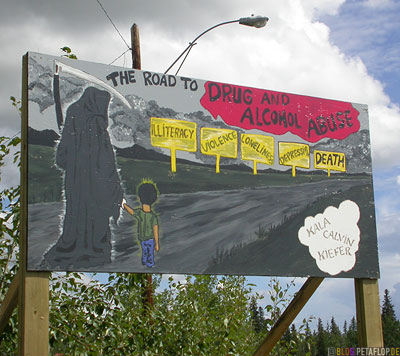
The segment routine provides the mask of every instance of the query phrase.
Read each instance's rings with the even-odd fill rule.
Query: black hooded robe
[[[58,145],[56,155],[56,165],[65,172],[64,183],[64,190],[66,207],[62,233],[58,241],[45,255],[45,261],[48,266],[68,269],[77,268],[83,269],[87,267],[102,265],[111,262],[111,243],[110,216],[116,222],[119,216],[123,192],[116,166],[115,156],[107,129],[108,123],[108,107],[110,100],[110,93],[93,87],[88,87],[78,101],[70,105],[67,112],[61,139]]]

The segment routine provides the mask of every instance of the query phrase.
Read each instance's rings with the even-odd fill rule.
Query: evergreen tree
[[[324,329],[321,318],[318,319],[318,324],[316,338],[316,356],[326,356],[327,352],[327,337],[326,332]]]
[[[348,328],[347,332],[344,338],[344,346],[347,347],[358,347],[358,341],[357,324],[354,316],[353,316],[349,325]]]
[[[343,345],[343,339],[339,328],[335,321],[334,317],[332,317],[331,320],[329,328],[329,332],[330,332],[329,338],[327,344],[328,347],[342,347]]]
[[[393,304],[392,305],[391,297],[390,297],[388,289],[385,289],[384,294],[384,298],[382,306],[382,317],[388,317],[392,319],[396,320],[396,317]]]
[[[330,328],[330,332],[332,335],[339,336],[341,335],[340,329],[339,328],[335,321],[334,317],[332,317],[331,320]]]
[[[394,307],[390,297],[389,292],[386,288],[384,292],[384,297],[381,314],[382,318],[382,323],[384,343],[385,347],[398,347],[400,344],[400,323],[395,314]]]
[[[252,296],[251,299],[250,304],[249,306],[251,319],[253,327],[256,333],[260,333],[264,328],[265,324],[264,312],[262,308],[258,306],[255,296]]]

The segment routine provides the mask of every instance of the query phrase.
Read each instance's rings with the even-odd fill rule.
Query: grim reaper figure
[[[108,92],[88,86],[79,100],[72,104],[68,108],[61,138],[56,151],[56,165],[64,171],[64,191],[66,207],[62,234],[56,243],[45,255],[44,263],[54,268],[58,267],[67,269],[76,268],[83,270],[88,267],[103,265],[111,261],[111,242],[110,217],[116,222],[120,213],[120,205],[123,198],[123,192],[116,166],[115,156],[107,129],[108,123],[108,108],[111,96]]]

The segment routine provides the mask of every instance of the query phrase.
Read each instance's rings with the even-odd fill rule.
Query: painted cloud
[[[298,238],[302,244],[309,247],[309,252],[316,262],[318,267],[323,271],[331,275],[336,275],[343,271],[345,272],[351,270],[354,266],[356,262],[356,252],[358,251],[360,239],[360,231],[357,224],[360,217],[360,211],[358,206],[354,201],[347,200],[342,202],[338,208],[331,206],[325,209],[324,214],[318,214],[314,217],[307,217],[303,227],[301,227],[298,233]]]

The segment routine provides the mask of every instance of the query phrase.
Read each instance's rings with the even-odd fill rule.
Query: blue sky
[[[396,0],[283,0],[278,2],[261,0],[241,0],[223,1],[158,1],[120,0],[117,5],[113,0],[102,0],[103,4],[125,39],[129,40],[129,28],[134,22],[139,25],[141,38],[142,68],[162,73],[193,38],[207,28],[219,22],[255,14],[268,16],[271,20],[264,29],[256,30],[240,26],[229,25],[218,28],[202,38],[192,51],[181,71],[180,75],[301,94],[369,104],[374,171],[374,183],[381,271],[380,290],[389,289],[399,317],[400,313],[400,246],[399,242],[400,220],[400,147],[398,138],[400,134],[400,45],[400,31],[399,27],[400,2]],[[19,98],[21,78],[21,58],[28,50],[56,55],[61,55],[60,47],[69,45],[80,59],[95,62],[110,63],[126,50],[126,46],[109,22],[95,0],[79,1],[14,0],[3,5],[0,17],[0,42],[2,49],[0,60],[0,134],[13,135],[20,130],[19,117],[8,101],[11,94]],[[333,314],[341,326],[355,314],[353,280],[326,279],[304,310],[301,317],[312,314],[328,321]],[[1,171],[1,187],[18,182],[18,171],[9,165]],[[250,278],[260,293],[266,293],[268,278]],[[116,64],[130,66],[130,57],[128,52]],[[302,284],[299,278],[297,288]]]
[[[390,97],[394,104],[400,104],[400,90],[399,86],[400,70],[400,32],[399,19],[400,3],[382,0],[378,1],[371,1],[366,4],[360,1],[351,0],[346,2],[341,6],[337,15],[326,15],[321,17],[321,20],[328,25],[331,31],[331,39],[332,43],[338,46],[346,54],[350,56],[359,56],[367,67],[369,73],[375,78],[384,84],[385,91]]]
[[[344,3],[341,7],[337,15],[321,17],[323,21],[330,27],[332,42],[339,47],[347,55],[360,57],[366,66],[369,73],[383,84],[385,92],[389,97],[393,106],[400,104],[400,28],[398,19],[400,14],[400,2],[380,0],[365,2],[351,0]],[[386,269],[397,262],[400,245],[398,232],[400,227],[400,167],[396,161],[392,166],[374,170],[374,186],[375,192],[378,233],[382,278],[381,285],[389,289],[396,306],[397,315],[400,315],[400,270],[397,264],[395,275],[399,276],[393,285],[386,284]],[[393,256],[393,251],[397,252],[397,256]]]

